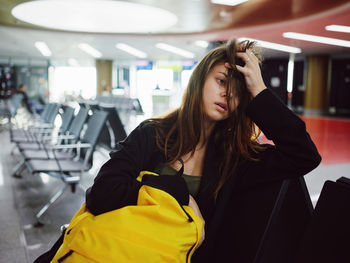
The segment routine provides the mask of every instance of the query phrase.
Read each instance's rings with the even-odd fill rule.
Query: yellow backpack
[[[84,204],[72,219],[65,233],[64,239],[62,244],[51,262],[78,263],[100,262],[107,263],[116,262],[120,263],[129,262],[189,263],[192,255],[202,235],[202,221],[189,206],[181,206],[176,199],[164,191],[144,184],[139,191],[137,205],[133,206],[128,206],[95,216],[88,211]],[[150,172],[141,172],[137,180],[141,181],[144,174],[158,175]]]

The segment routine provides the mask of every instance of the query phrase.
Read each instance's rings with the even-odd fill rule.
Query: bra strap
[[[177,173],[176,175],[178,176],[182,176],[184,171],[184,163],[182,159],[180,157],[178,160],[181,164],[181,168],[180,169]]]

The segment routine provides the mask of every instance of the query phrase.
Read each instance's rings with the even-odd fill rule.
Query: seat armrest
[[[77,143],[75,144],[58,145],[51,146],[48,148],[53,149],[64,149],[81,148],[91,148],[92,146],[91,144],[87,143]]]

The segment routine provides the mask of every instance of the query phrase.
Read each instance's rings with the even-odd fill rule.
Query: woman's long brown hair
[[[219,151],[223,153],[220,165],[219,171],[221,175],[214,194],[216,200],[220,190],[236,169],[240,160],[254,160],[251,154],[262,149],[260,145],[255,142],[258,136],[258,131],[255,125],[246,114],[246,109],[252,98],[245,85],[243,75],[237,70],[235,65],[239,62],[236,57],[236,52],[240,51],[251,50],[261,60],[259,55],[254,48],[254,42],[246,41],[238,43],[232,39],[225,44],[210,51],[199,63],[194,70],[191,76],[180,107],[172,112],[163,117],[150,119],[155,124],[157,137],[156,139],[158,148],[164,152],[166,159],[168,163],[173,163],[183,156],[189,153],[193,155],[202,135],[204,122],[206,117],[203,108],[202,101],[204,83],[207,76],[216,64],[227,62],[231,64],[233,68],[228,70],[228,78],[227,95],[232,93],[234,98],[238,98],[239,104],[234,106],[235,110],[231,111],[227,119],[217,122],[216,126],[213,131],[215,144]],[[227,100],[229,110],[231,104],[235,101]]]

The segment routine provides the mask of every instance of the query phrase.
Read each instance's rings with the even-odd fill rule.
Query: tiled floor
[[[42,219],[45,225],[39,229],[33,226],[36,221],[35,215],[48,200],[63,184],[58,179],[42,174],[33,176],[27,172],[23,173],[23,179],[17,179],[10,176],[12,170],[19,159],[18,154],[10,155],[12,147],[9,141],[9,135],[7,130],[0,132],[0,231],[0,262],[22,263],[33,262],[35,258],[48,249],[58,239],[60,226],[68,222],[84,201],[84,190],[91,185],[94,177],[103,163],[108,159],[108,153],[102,149],[98,150],[94,156],[94,165],[90,172],[82,176],[81,187],[75,194],[68,191],[49,209]],[[304,118],[307,127],[323,158],[322,164],[305,177],[310,194],[315,205],[325,180],[335,180],[342,176],[350,177],[350,120],[336,120],[320,118]]]

